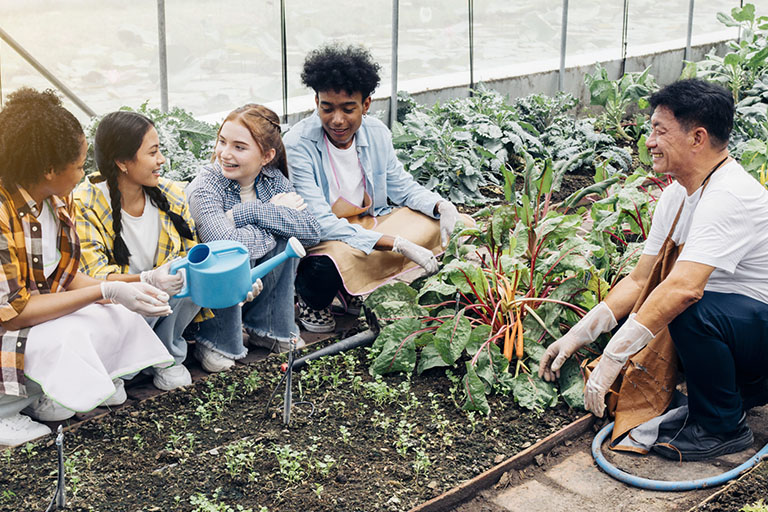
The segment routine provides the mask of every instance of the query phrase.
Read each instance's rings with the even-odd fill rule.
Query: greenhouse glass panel
[[[593,62],[601,60],[614,60],[622,57],[622,49],[621,45],[623,21],[623,2],[619,1],[609,2],[602,0],[569,1],[566,66],[580,65],[586,62]]]
[[[716,16],[719,11],[730,15],[732,8],[741,6],[739,0],[696,0],[694,11],[693,32],[693,44],[696,44],[697,40],[704,42],[708,40],[715,39],[738,38],[738,28],[729,28],[718,21]],[[757,16],[768,16],[768,0],[749,1],[755,5]]]
[[[53,0],[38,0],[34,3],[11,0],[0,0],[1,22],[4,29],[24,48],[95,111],[101,113],[116,109],[127,103],[135,106],[144,101],[159,105],[157,15],[156,2],[129,3],[116,0],[71,0],[64,2]],[[5,43],[3,47],[3,92],[12,91],[24,85],[49,86],[45,79],[29,81],[30,68]]]
[[[474,0],[474,40],[475,78],[479,80],[524,74],[530,69],[537,69],[542,66],[549,67],[557,67],[559,61],[562,18],[562,0],[543,0],[536,2],[509,2],[493,0]]]
[[[210,0],[197,0],[193,3],[181,0],[166,0],[166,32],[168,63],[169,104],[182,106],[197,115],[207,115],[228,111],[248,102],[262,103],[281,99],[280,1],[254,2],[250,0],[229,0],[225,2]]]

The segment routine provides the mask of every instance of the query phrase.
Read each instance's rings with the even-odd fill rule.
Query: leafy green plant
[[[739,512],[768,512],[768,504],[765,504],[763,500],[761,499],[756,502],[751,504],[746,505],[739,510]]]
[[[239,480],[244,475],[250,480],[256,480],[256,474],[254,470],[256,457],[262,450],[261,445],[257,445],[251,440],[244,439],[228,445],[225,449],[224,454],[225,466],[227,470],[227,474],[234,480]]]
[[[251,508],[246,509],[241,505],[237,505],[233,508],[225,503],[219,502],[218,499],[222,489],[218,487],[214,492],[212,497],[208,498],[205,494],[198,493],[190,497],[190,504],[196,507],[192,512],[254,512]],[[266,507],[261,507],[258,512],[268,512]]]
[[[299,482],[305,476],[305,471],[302,467],[302,463],[306,461],[307,455],[305,451],[299,451],[292,449],[290,443],[282,446],[275,446],[272,451],[276,458],[278,463],[279,476],[284,480],[290,484]]]
[[[585,82],[590,92],[590,101],[592,105],[598,105],[604,107],[604,112],[599,116],[606,129],[616,137],[629,141],[635,140],[626,133],[623,123],[628,116],[628,108],[633,104],[642,109],[647,108],[648,104],[647,98],[657,87],[653,76],[649,73],[650,67],[639,73],[626,73],[617,80],[609,79],[607,70],[598,63],[594,73],[585,75]]]
[[[719,83],[730,90],[736,102],[740,101],[744,92],[752,87],[757,79],[768,69],[768,45],[765,40],[768,35],[768,16],[755,16],[755,6],[749,3],[740,8],[733,8],[730,15],[719,11],[717,15],[718,20],[726,26],[741,28],[741,40],[729,42],[729,51],[722,58],[715,53],[714,49],[707,54],[704,60],[696,63],[689,63],[683,73],[685,77],[695,76]]]

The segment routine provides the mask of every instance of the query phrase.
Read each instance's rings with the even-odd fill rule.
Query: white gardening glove
[[[178,272],[172,276],[169,272],[171,262],[167,262],[156,269],[141,272],[140,277],[140,281],[153,286],[165,292],[170,296],[174,296],[182,290],[184,283],[184,276],[183,272]]]
[[[584,395],[585,408],[598,417],[603,417],[605,409],[605,395],[619,374],[624,364],[607,357],[602,357],[595,369],[590,375],[585,388]]]
[[[451,202],[443,200],[438,203],[437,208],[440,218],[439,220],[442,246],[446,247],[457,222],[461,222],[461,218],[459,213],[455,206]]]
[[[605,396],[608,390],[615,380],[628,358],[636,353],[648,344],[655,337],[647,328],[635,320],[634,312],[611,339],[605,349],[597,366],[590,376],[585,389],[584,399],[586,409],[592,412],[599,417],[603,417],[605,406]]]
[[[612,329],[618,324],[610,308],[604,302],[600,303],[590,311],[562,337],[557,340],[548,347],[541,360],[538,375],[546,381],[553,381],[560,376],[560,368],[570,356],[582,347],[594,341],[602,333]]]
[[[260,294],[263,289],[263,284],[261,279],[257,279],[253,284],[251,290],[247,294],[245,300],[238,304],[241,306],[246,303],[252,301]]]
[[[268,201],[273,204],[290,208],[300,211],[304,210],[307,206],[301,196],[295,192],[289,192],[285,193],[281,193],[277,194]]]
[[[403,255],[420,266],[429,274],[433,274],[437,272],[439,267],[437,260],[431,251],[401,237],[396,236],[393,245],[393,252]]]
[[[169,296],[164,292],[146,283],[130,283],[119,281],[103,281],[100,286],[103,298],[117,304],[122,305],[128,309],[144,316],[167,316],[173,312],[168,304]]]

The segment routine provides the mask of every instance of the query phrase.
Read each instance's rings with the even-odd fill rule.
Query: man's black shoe
[[[738,452],[750,448],[753,443],[753,434],[746,422],[746,416],[744,413],[735,430],[725,434],[717,434],[709,433],[697,424],[690,424],[683,428],[678,434],[673,437],[665,434],[661,434],[653,447],[654,451],[666,458],[674,460],[693,461],[705,460],[726,454]]]
[[[741,383],[739,386],[743,404],[743,408],[745,411],[755,407],[761,406],[768,403],[768,378],[764,377],[761,377],[751,382]]]

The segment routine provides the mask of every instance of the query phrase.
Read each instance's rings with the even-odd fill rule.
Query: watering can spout
[[[283,252],[256,266],[250,270],[250,275],[252,283],[263,277],[276,267],[281,264],[289,258],[301,258],[305,256],[306,252],[304,248],[296,237],[292,237],[288,240],[286,248]]]

